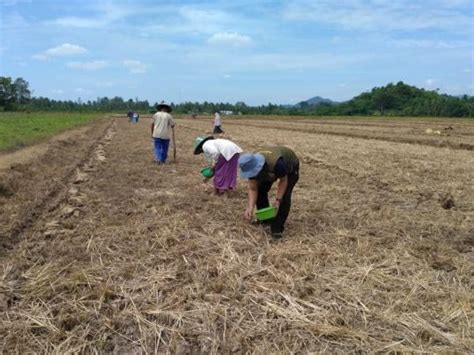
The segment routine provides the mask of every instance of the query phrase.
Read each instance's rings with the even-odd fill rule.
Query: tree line
[[[291,115],[342,116],[360,115],[399,116],[463,117],[473,117],[474,111],[474,97],[466,95],[459,97],[441,94],[436,90],[427,90],[408,85],[400,81],[395,84],[391,83],[382,87],[376,87],[355,97],[348,101],[340,103],[328,102],[311,105],[304,101],[296,105],[277,105],[270,103],[266,105],[254,106],[249,106],[242,102],[235,103],[187,102],[177,104],[171,103],[174,112],[184,114],[208,114],[217,111],[231,111],[235,113],[263,115]],[[44,97],[32,97],[28,82],[22,78],[13,79],[9,77],[0,77],[0,111],[69,111],[92,112],[118,112],[135,111],[146,113],[155,111],[157,103],[150,104],[147,100],[131,99],[126,100],[117,96],[112,98],[100,97],[95,100],[82,101],[79,97],[76,101],[68,100],[55,100]]]

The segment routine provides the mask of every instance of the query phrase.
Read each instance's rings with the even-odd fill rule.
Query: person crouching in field
[[[293,189],[299,178],[299,160],[295,153],[289,148],[282,146],[274,146],[261,149],[258,153],[242,154],[239,159],[240,177],[244,179],[248,179],[248,205],[244,213],[244,217],[248,220],[252,219],[254,208],[256,204],[257,210],[269,207],[268,193],[276,180],[279,180],[274,206],[278,208],[276,217],[270,221],[272,239],[280,239],[284,230],[284,226],[290,210]]]
[[[220,111],[216,111],[214,117],[214,123],[213,134],[220,134],[225,132],[222,129],[222,122],[221,118]]]
[[[214,186],[214,190],[217,195],[227,194],[228,195],[230,191],[235,189],[237,182],[237,173],[239,156],[242,150],[238,145],[229,140],[223,139],[216,139],[212,136],[206,137],[197,137],[194,144],[194,154],[196,155],[204,152],[204,154],[211,165],[214,172],[214,177],[213,182]]]
[[[176,124],[173,118],[170,113],[172,110],[170,106],[162,101],[157,107],[158,112],[155,113],[152,118],[151,129],[151,134],[154,141],[154,150],[156,162],[158,165],[165,164],[167,158],[171,132],[173,131]]]

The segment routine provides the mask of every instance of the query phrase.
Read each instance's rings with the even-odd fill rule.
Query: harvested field
[[[283,144],[295,150],[301,159],[301,178],[295,189],[292,209],[282,243],[271,243],[266,229],[246,222],[241,218],[246,202],[246,183],[240,180],[235,196],[226,200],[212,195],[211,185],[203,185],[199,173],[205,159],[192,155],[193,137],[212,130],[212,119],[178,118],[177,139],[178,162],[162,166],[153,165],[148,119],[131,126],[124,116],[95,121],[74,140],[55,141],[41,158],[0,171],[0,351],[7,353],[44,352],[190,353],[363,352],[417,351],[422,352],[467,352],[473,348],[474,204],[474,121],[451,121],[299,120],[224,119],[225,134],[247,151],[269,144]],[[425,133],[428,128],[441,134]]]

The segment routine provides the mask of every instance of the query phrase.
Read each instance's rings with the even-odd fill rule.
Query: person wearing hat
[[[156,107],[158,111],[153,115],[151,123],[151,134],[154,141],[154,148],[156,163],[160,165],[166,162],[170,140],[170,136],[176,124],[173,118],[170,113],[172,110],[170,106],[163,101]]]
[[[276,217],[270,221],[271,231],[273,239],[280,239],[284,230],[284,226],[290,210],[291,204],[291,197],[293,189],[299,178],[299,160],[295,153],[289,148],[282,146],[265,147],[256,153],[242,154],[239,159],[240,177],[244,179],[248,179],[248,205],[244,213],[246,219],[251,220],[255,206],[257,210],[269,207],[268,193],[276,180],[279,180],[274,206],[278,208]]]
[[[239,156],[242,150],[238,145],[229,140],[223,139],[216,139],[212,136],[206,137],[196,137],[194,144],[194,153],[195,155],[203,153],[211,165],[211,166],[214,171],[214,177],[213,182],[214,186],[214,190],[217,195],[227,194],[236,187],[237,181],[237,173]]]

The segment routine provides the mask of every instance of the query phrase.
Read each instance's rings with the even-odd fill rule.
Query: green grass
[[[75,127],[89,122],[102,116],[96,113],[16,113],[0,113],[0,151],[14,149],[29,145],[52,136],[69,128]]]

